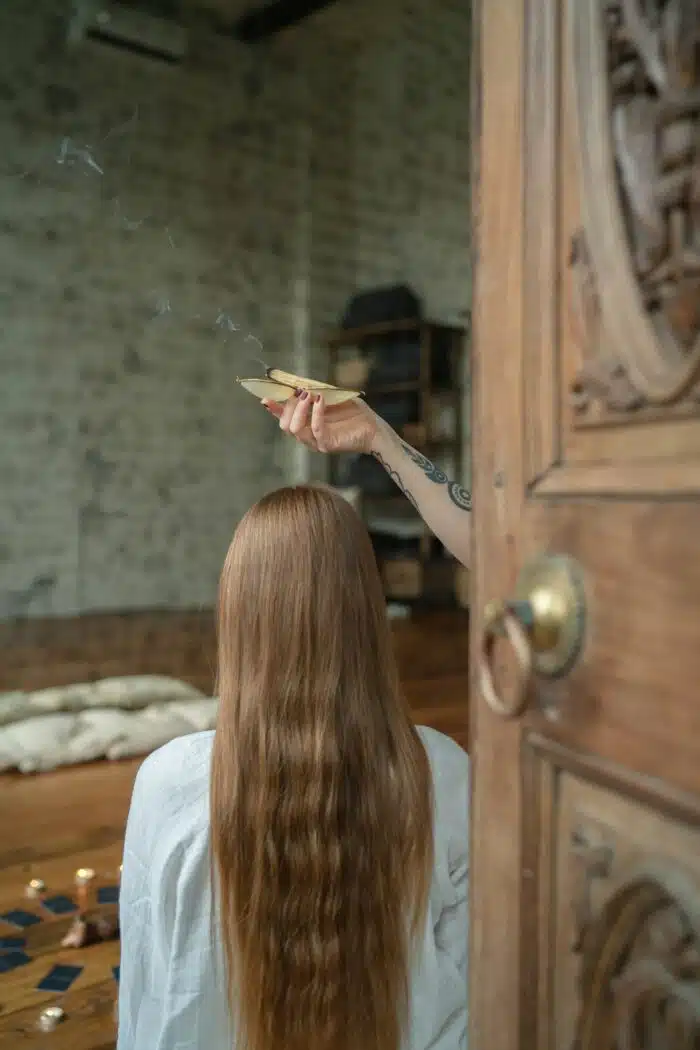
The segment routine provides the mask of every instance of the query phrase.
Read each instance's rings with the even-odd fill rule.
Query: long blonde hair
[[[381,584],[369,536],[358,515],[343,499],[323,487],[300,486],[281,489],[265,497],[247,513],[235,533],[221,575],[218,610],[219,713],[213,753],[211,820],[214,875],[227,971],[229,1000],[240,1050],[399,1050],[408,1018],[411,954],[424,925],[432,868],[432,785],[428,760],[401,695]]]

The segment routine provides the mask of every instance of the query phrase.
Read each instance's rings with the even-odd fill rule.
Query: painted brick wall
[[[314,28],[260,52],[195,34],[187,66],[174,71],[121,56],[64,50],[66,0],[5,0],[0,13],[0,617],[66,615],[92,610],[210,607],[222,558],[238,517],[260,493],[309,469],[254,401],[234,389],[234,376],[256,370],[255,356],[301,369],[323,369],[322,333],[355,288],[387,280],[407,279],[423,294],[431,315],[453,320],[469,305],[467,16],[450,3],[400,3],[395,27],[361,48]]]
[[[391,29],[358,50],[358,69],[353,118],[355,158],[353,188],[355,203],[357,282],[363,286],[406,280],[422,294],[428,314],[445,322],[462,323],[470,301],[469,214],[469,5],[458,0],[416,1],[399,4]]]

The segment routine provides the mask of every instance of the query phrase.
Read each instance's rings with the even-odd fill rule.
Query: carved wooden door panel
[[[473,1050],[695,1050],[700,1047],[700,172],[700,0],[481,0],[475,70],[477,254],[475,304],[475,553],[472,628],[473,701],[470,737],[473,760],[470,1045]]]

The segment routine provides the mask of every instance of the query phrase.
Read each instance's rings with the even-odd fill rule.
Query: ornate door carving
[[[700,835],[678,826],[668,826],[662,816],[635,802],[612,796],[560,770],[561,803],[555,816],[561,835],[557,891],[560,907],[568,897],[573,907],[570,915],[561,909],[559,918],[563,926],[558,948],[564,949],[563,933],[570,926],[574,933],[569,970],[559,981],[554,1009],[555,1045],[576,1050],[695,1050],[700,1044]],[[605,820],[590,814],[597,811],[605,814]]]
[[[584,225],[572,238],[572,262],[579,288],[580,314],[588,359],[573,383],[576,409],[586,419],[597,401],[608,414],[680,402],[687,411],[697,413],[700,372],[700,24],[698,0],[573,0],[571,7],[572,70],[578,132]]]
[[[510,1050],[700,1050],[700,630],[700,52],[700,0],[481,0],[475,74],[479,87],[474,449],[475,551],[472,666],[488,661],[488,675],[474,675],[470,734],[475,760],[472,875],[470,1045]],[[576,564],[585,590],[585,638],[574,666],[560,677],[547,676],[542,660],[524,658],[542,635],[534,601],[523,601],[517,585],[523,571],[542,554],[564,555]],[[501,637],[483,612],[500,608],[511,629]],[[520,702],[488,705],[479,681],[490,682],[490,696]]]

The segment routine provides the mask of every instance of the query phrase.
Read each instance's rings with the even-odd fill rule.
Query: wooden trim
[[[478,7],[474,49],[480,64],[472,71],[481,83],[477,206],[478,268],[476,275],[474,362],[474,487],[475,613],[471,637],[473,669],[477,667],[485,601],[511,591],[517,574],[524,493],[521,416],[523,383],[521,342],[523,279],[523,41],[525,0],[482,0]],[[473,764],[471,883],[469,1044],[475,1047],[520,1050],[521,957],[518,931],[521,913],[522,883],[520,870],[521,830],[513,835],[513,815],[523,811],[523,785],[520,779],[520,724],[495,717],[481,700],[474,670],[471,733]]]
[[[700,494],[700,462],[658,461],[645,463],[585,463],[578,465],[561,465],[552,469],[532,485],[529,495],[534,498],[609,496],[616,498],[667,497],[679,500]]]
[[[560,187],[558,158],[560,53],[560,5],[549,0],[529,0],[527,11],[525,72],[524,183],[525,220],[523,278],[524,284],[523,319],[524,389],[524,445],[526,478],[532,479],[541,475],[557,458],[560,435],[559,374],[560,337],[559,328],[559,225],[558,204]]]
[[[531,1047],[542,1045],[537,1042],[538,998],[542,993],[539,959],[547,959],[546,944],[540,945],[543,877],[546,883],[551,824],[551,792],[546,791],[552,776],[547,777],[548,769],[531,749],[523,749],[521,765],[523,798],[530,798],[533,802],[523,809],[523,850],[520,867],[522,906],[519,930],[520,972],[521,976],[520,993],[521,1015],[519,1047]]]
[[[700,829],[700,798],[690,793],[674,787],[667,782],[640,774],[595,755],[574,750],[533,731],[527,735],[525,743],[540,759],[556,769],[568,772],[589,782],[650,807],[656,812],[696,829]]]
[[[537,900],[536,963],[532,968],[537,974],[536,1000],[532,1003],[536,1011],[536,1034],[530,1045],[545,1047],[553,1046],[554,1030],[554,1020],[551,1007],[554,991],[554,973],[549,963],[551,958],[550,945],[551,921],[556,888],[555,853],[552,848],[556,836],[555,827],[558,786],[556,770],[548,763],[542,761],[539,754],[531,753],[539,768],[537,809],[539,814],[537,869],[535,873]],[[523,952],[523,967],[529,966],[527,957]]]

